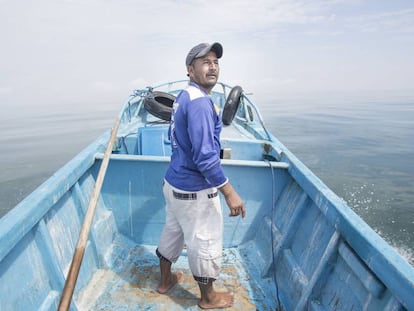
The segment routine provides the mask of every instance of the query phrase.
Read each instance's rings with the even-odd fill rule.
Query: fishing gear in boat
[[[222,116],[222,120],[224,125],[230,125],[232,122],[235,116],[240,104],[241,98],[243,91],[241,87],[240,86],[236,86],[231,89],[231,90],[226,100],[224,107]]]
[[[175,100],[175,96],[171,94],[165,92],[157,91],[150,91],[144,99],[143,103],[146,110],[151,114],[163,120],[167,121],[171,121],[172,107]],[[230,125],[232,122],[240,105],[243,90],[241,86],[234,86],[231,90],[227,98],[223,109],[222,120],[224,125]]]
[[[175,96],[165,92],[155,91],[153,92],[149,92],[147,96],[144,99],[143,103],[146,110],[153,115],[163,120],[167,121],[171,121],[172,107],[175,100]]]

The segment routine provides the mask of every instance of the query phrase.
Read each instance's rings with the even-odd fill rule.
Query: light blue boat
[[[158,260],[155,251],[165,218],[162,182],[169,161],[168,116],[173,98],[188,82],[179,81],[135,91],[126,102],[119,116],[119,130],[105,133],[58,171],[0,220],[0,310],[54,310],[58,308],[82,229],[85,216],[96,191],[95,185],[100,181],[100,164],[107,164],[105,176],[85,244],[83,259],[69,303],[70,310],[198,310],[198,288],[189,271],[185,250],[173,268],[184,271],[184,280],[165,295],[158,294]],[[218,83],[212,95],[214,100],[224,113],[221,141],[224,171],[246,204],[247,214],[244,219],[227,217],[227,208],[224,201],[224,252],[222,274],[216,285],[217,289],[235,292],[235,304],[231,310],[414,310],[414,270],[398,253],[379,236],[279,141],[266,129],[256,105],[237,88]],[[109,143],[116,133],[114,146]],[[229,95],[233,102],[225,104]]]

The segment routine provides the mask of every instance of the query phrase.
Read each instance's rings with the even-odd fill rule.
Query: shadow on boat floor
[[[78,308],[83,311],[90,310],[200,310],[197,305],[199,297],[199,292],[197,284],[188,268],[187,257],[185,252],[173,266],[174,270],[180,270],[184,273],[183,281],[173,287],[167,295],[161,295],[156,290],[159,280],[159,274],[158,259],[155,255],[156,246],[136,245],[122,252],[113,262],[113,269],[100,269],[95,272],[90,282],[79,294],[77,301]],[[225,249],[223,255],[223,264],[220,279],[215,282],[215,288],[219,291],[229,291],[235,294],[235,303],[233,307],[225,310],[263,310],[255,305],[250,295],[251,291],[248,275],[243,267],[239,252],[236,248]]]

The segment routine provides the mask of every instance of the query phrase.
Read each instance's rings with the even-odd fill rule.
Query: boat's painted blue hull
[[[245,219],[228,217],[224,203],[224,243],[223,272],[218,287],[235,292],[236,300],[233,310],[274,310],[278,308],[286,310],[414,310],[414,269],[382,239],[274,137],[263,130],[252,129],[238,119],[224,131],[222,145],[232,156],[222,161],[225,172],[246,203],[247,215]],[[197,310],[198,293],[187,266],[185,251],[175,267],[184,270],[184,281],[167,296],[156,294],[158,261],[154,252],[163,226],[165,215],[161,184],[168,164],[168,142],[165,138],[166,124],[148,124],[138,131],[137,125],[129,115],[139,115],[139,104],[129,104],[121,115],[123,119],[116,150],[112,155],[109,164],[71,306],[71,310]],[[84,150],[0,220],[0,310],[56,310],[65,281],[85,213],[109,136],[109,131]],[[243,135],[232,135],[236,130]]]

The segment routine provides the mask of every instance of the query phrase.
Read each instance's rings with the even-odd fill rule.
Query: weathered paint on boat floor
[[[129,251],[115,259],[114,264],[115,270],[101,269],[95,272],[90,283],[80,292],[77,302],[79,310],[200,310],[197,305],[199,297],[198,285],[194,280],[188,267],[187,257],[185,252],[173,266],[174,270],[179,270],[183,272],[183,280],[169,291],[167,295],[161,295],[156,290],[159,280],[159,274],[158,259],[155,255],[155,247],[135,245]],[[219,279],[215,283],[216,290],[233,292],[235,296],[235,303],[233,307],[225,310],[254,310],[258,309],[252,301],[249,292],[251,292],[247,274],[242,265],[237,249],[228,249],[224,251],[222,272]]]

